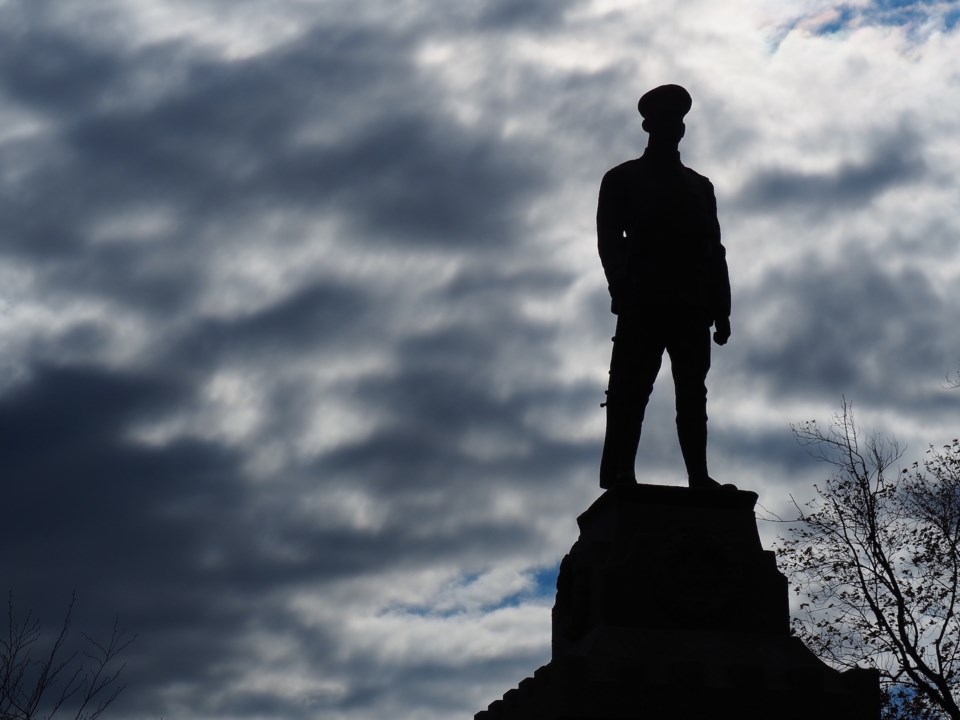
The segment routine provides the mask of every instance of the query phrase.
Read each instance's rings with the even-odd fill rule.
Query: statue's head
[[[692,106],[692,99],[688,91],[679,85],[668,84],[654,88],[643,95],[638,102],[638,110],[643,118],[642,128],[651,135],[666,141],[680,142],[685,132],[683,118]]]

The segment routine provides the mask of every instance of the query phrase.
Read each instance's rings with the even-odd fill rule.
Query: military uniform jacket
[[[721,240],[714,189],[709,179],[680,164],[679,152],[661,160],[648,151],[640,158],[628,161],[608,171],[601,182],[597,215],[598,248],[612,298],[612,311],[617,314],[693,310],[711,321],[729,316],[731,304],[728,270]]]

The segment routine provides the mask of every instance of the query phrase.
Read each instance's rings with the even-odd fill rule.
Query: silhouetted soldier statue
[[[686,129],[682,120],[693,104],[689,92],[677,85],[663,85],[644,94],[637,105],[650,140],[642,156],[607,171],[601,183],[597,216],[598,247],[617,319],[607,396],[607,425],[600,471],[600,485],[604,488],[635,483],[634,466],[645,409],[666,349],[670,357],[676,395],[676,419],[679,441],[691,488],[704,489],[720,487],[708,474],[706,454],[707,426],[705,379],[710,366],[710,326],[715,326],[713,337],[718,346],[726,343],[730,335],[730,288],[724,247],[721,242],[714,190],[709,180],[681,164],[678,147]]]

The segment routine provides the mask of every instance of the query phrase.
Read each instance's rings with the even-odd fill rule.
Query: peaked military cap
[[[638,103],[638,110],[643,118],[655,121],[663,120],[679,122],[692,106],[692,99],[688,91],[679,85],[671,84],[666,84],[650,90],[641,97]]]

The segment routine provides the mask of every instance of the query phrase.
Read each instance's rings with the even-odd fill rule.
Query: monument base
[[[776,568],[774,554],[761,547],[753,510],[758,495],[743,491],[695,491],[681,487],[638,485],[607,491],[577,519],[582,534],[561,564],[553,622],[553,659],[474,718],[478,720],[644,720],[734,717],[745,720],[807,720],[878,720],[880,713],[879,675],[873,670],[838,671],[824,664],[790,633],[787,580]]]

